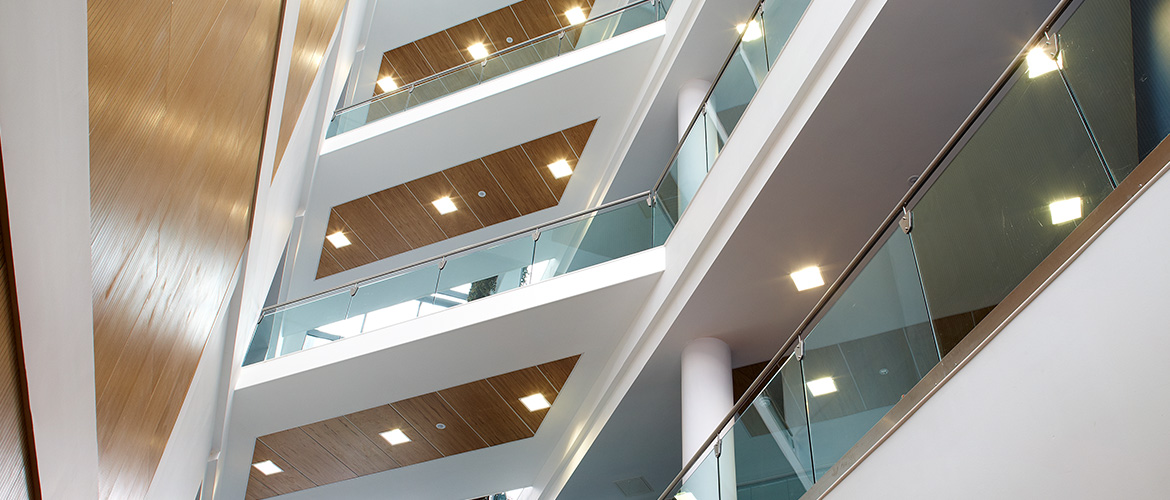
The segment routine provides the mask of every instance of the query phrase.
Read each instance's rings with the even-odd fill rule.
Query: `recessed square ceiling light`
[[[1035,78],[1061,68],[1061,59],[1058,55],[1055,59],[1048,51],[1047,47],[1043,46],[1037,46],[1029,51],[1026,57],[1026,62],[1028,66],[1028,74],[1030,78]]]
[[[812,380],[806,383],[807,386],[810,392],[814,397],[836,392],[838,390],[832,377],[824,377],[818,379]]]
[[[687,492],[681,492],[677,494],[673,497],[677,500],[697,500],[693,493]]]
[[[330,242],[335,248],[341,248],[350,245],[351,241],[347,237],[342,230],[334,233],[327,236],[327,238]]]
[[[793,280],[798,291],[802,291],[824,285],[824,282],[818,267],[812,266],[795,272],[790,275]]]
[[[565,12],[565,14],[569,21],[571,25],[575,25],[583,23],[587,20],[586,16],[581,7],[575,7]]]
[[[457,210],[456,206],[453,202],[450,197],[444,197],[439,199],[432,202],[440,214],[444,215],[453,212]]]
[[[395,82],[394,77],[388,76],[381,79],[377,80],[377,85],[383,93],[391,91],[397,89],[399,85]]]
[[[283,472],[281,468],[275,464],[270,460],[260,462],[252,464],[257,470],[266,475],[271,475]]]
[[[467,49],[473,58],[473,59],[478,60],[486,58],[489,54],[488,50],[483,43],[477,43],[470,46]]]
[[[570,175],[574,172],[566,160],[562,159],[548,165],[548,167],[554,176],[554,178],[562,178]]]
[[[549,408],[550,404],[546,398],[540,393],[538,393],[519,399],[529,411],[536,411]]]
[[[742,41],[747,42],[756,40],[762,37],[762,31],[758,20],[753,20],[748,23],[740,24],[736,27],[737,31],[742,34]]]
[[[412,440],[400,429],[392,429],[392,430],[380,433],[379,435],[391,445],[396,445],[409,442]]]
[[[1053,225],[1078,219],[1082,217],[1082,199],[1078,197],[1068,199],[1054,202],[1049,205]]]

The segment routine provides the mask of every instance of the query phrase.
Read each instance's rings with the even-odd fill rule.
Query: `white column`
[[[682,448],[684,465],[696,453],[734,404],[730,347],[725,342],[714,338],[700,338],[690,342],[684,349],[682,355]],[[715,486],[713,477],[692,476],[691,485],[697,498],[704,498],[695,492],[701,491],[706,492],[720,491],[722,499],[735,500],[734,443],[730,432],[724,438],[720,463],[719,486]]]
[[[679,214],[689,204],[691,199],[706,175],[706,141],[700,139],[692,141],[680,149],[677,160],[679,164],[677,181],[679,190]],[[711,86],[709,81],[694,79],[684,83],[678,92],[678,135],[680,142],[684,139],[695,113],[699,110],[707,93]],[[700,120],[696,124],[702,132],[703,124]]]
[[[690,342],[684,349],[682,355],[682,429],[683,459],[684,463],[691,458],[720,422],[734,404],[730,347],[725,342],[714,338],[700,338]]]

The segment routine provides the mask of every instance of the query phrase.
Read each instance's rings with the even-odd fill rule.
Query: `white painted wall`
[[[13,252],[13,264],[42,496],[46,499],[96,499],[98,478],[93,337],[92,330],[88,115],[87,11],[85,1],[42,0],[34,2],[0,1],[0,125]]]
[[[1142,195],[995,338],[830,493],[830,500],[885,498],[921,499],[1050,498],[1075,499],[1164,497],[1170,489],[1170,477],[1165,474],[1170,437],[1165,425],[1170,412],[1170,367],[1165,360],[1170,344],[1164,306],[1170,294],[1170,200],[1170,181],[1161,180]]]

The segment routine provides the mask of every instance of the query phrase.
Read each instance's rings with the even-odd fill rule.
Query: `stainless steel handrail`
[[[742,43],[743,34],[741,34],[729,53],[712,82],[712,86],[708,90],[687,127],[688,135],[703,114],[718,82],[735,56],[737,51]],[[665,167],[650,191],[656,193],[668,174],[673,163],[679,154],[687,136],[685,134],[679,141],[666,163]],[[761,11],[763,5],[766,0],[759,0],[751,14],[748,18],[749,22],[757,17]]]
[[[415,87],[463,70],[486,63],[488,59],[526,48],[553,37],[558,37],[574,29],[580,29],[590,24],[622,13],[627,10],[646,4],[656,5],[662,0],[641,0],[587,20],[583,23],[576,25],[572,25],[541,35],[490,54],[484,58],[471,61],[401,86],[391,91],[379,94],[359,103],[336,110],[333,114],[335,118],[344,112],[361,107],[398,94],[409,91]]]
[[[669,495],[675,490],[732,421],[754,401],[766,384],[776,373],[805,331],[824,310],[891,228],[909,208],[909,204],[919,192],[939,171],[945,160],[1004,88],[1025,59],[1028,49],[1043,40],[1045,34],[1074,0],[1061,0],[1049,16],[960,126],[900,201],[831,285],[753,382],[663,492],[658,500],[669,500]]]
[[[647,200],[651,191],[646,191],[602,204],[596,207],[580,211],[554,219],[550,221],[512,232],[448,252],[366,278],[353,281],[349,283],[300,298],[264,308],[261,312],[260,319],[271,313],[289,309],[298,305],[318,298],[343,292],[356,286],[360,286],[383,280],[428,264],[435,263],[454,257],[506,240],[532,234],[536,231],[544,231],[557,228],[592,214],[637,200]]]

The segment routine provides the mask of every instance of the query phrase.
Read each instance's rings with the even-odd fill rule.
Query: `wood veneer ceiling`
[[[467,48],[480,42],[492,53],[571,25],[564,12],[579,6],[588,18],[593,0],[524,0],[461,24],[408,43],[385,52],[378,78],[392,77],[397,85],[403,86],[473,60]],[[382,92],[374,88],[374,96]]]
[[[563,159],[574,170],[597,122],[593,120],[463,164],[333,207],[322,242],[322,251],[316,274],[318,279],[449,238],[558,205],[572,175],[556,179],[547,165]],[[432,202],[444,197],[450,198],[458,210],[441,215]],[[339,248],[324,237],[340,231],[351,243]]]
[[[223,301],[227,297],[246,242],[271,92],[282,5],[282,0],[194,0],[179,2],[147,2],[135,0],[90,0],[87,4],[93,307],[97,429],[100,498],[145,498]]]
[[[283,471],[268,476],[251,466],[246,499],[256,500],[419,463],[534,436],[549,409],[529,412],[518,399],[539,393],[553,404],[579,359],[579,355],[484,379],[271,434],[257,438],[252,464],[271,461]],[[392,445],[379,434],[400,429],[411,441]]]

